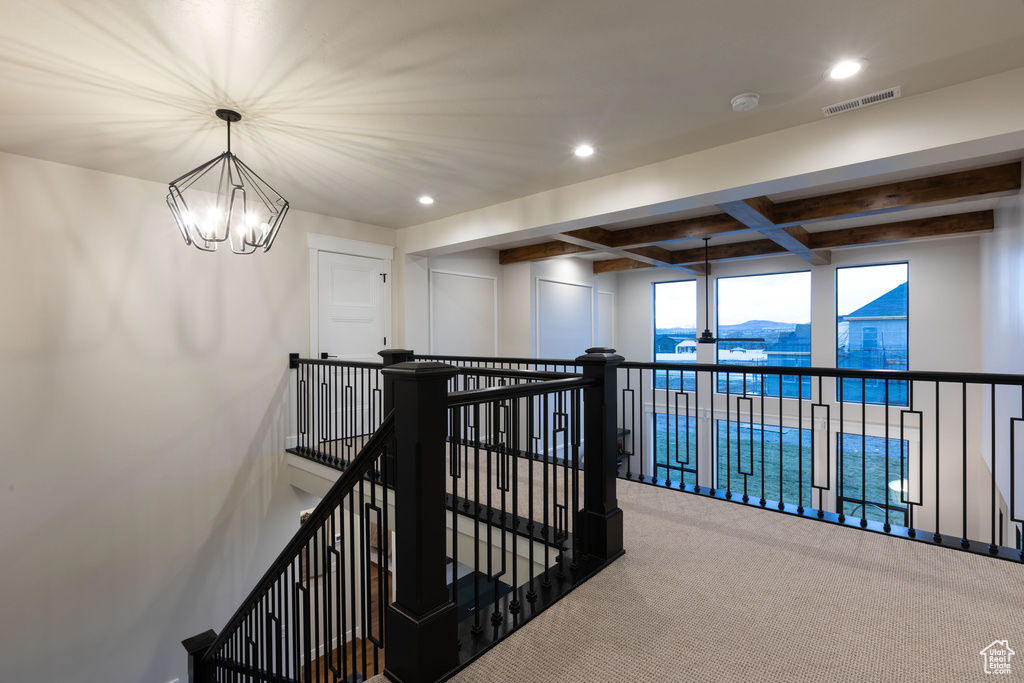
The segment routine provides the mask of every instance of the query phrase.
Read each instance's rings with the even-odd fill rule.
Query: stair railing
[[[388,478],[386,448],[394,439],[395,416],[389,414],[284,549],[217,636],[212,630],[183,642],[190,655],[190,680],[194,683],[246,681],[271,683],[364,680],[384,669],[380,652],[384,645],[384,613],[390,597],[387,560],[394,494],[382,482]]]
[[[615,367],[624,360],[608,349],[592,349],[574,361],[583,374],[506,371],[504,380],[482,368],[481,373],[500,383],[489,388],[450,393],[452,380],[478,371],[434,362],[396,362],[412,352],[384,357],[382,406],[391,411],[218,636],[211,630],[183,642],[190,654],[190,683],[237,682],[298,683],[359,681],[381,672],[406,683],[430,683],[445,679],[478,654],[513,631],[622,553],[622,513],[615,497]],[[465,515],[455,508],[468,501],[472,525],[484,524],[488,534],[525,533],[527,542],[557,547],[558,561],[541,576],[539,589],[519,600],[518,610],[508,604],[515,596],[491,602],[486,634],[477,615],[460,625],[457,589],[448,587],[448,535]],[[480,447],[480,432],[450,432],[458,414],[488,412],[504,425],[504,443],[490,451],[504,461],[525,459],[530,469],[539,458],[538,472],[562,472],[542,484],[552,483],[552,517],[511,513],[502,506],[485,506],[480,496],[456,501],[447,487],[454,461],[450,454]],[[528,425],[502,421],[501,412],[525,401],[530,415],[547,422],[553,395],[567,397],[560,424],[548,423],[553,432],[576,430],[560,451],[510,450],[511,440]],[[384,558],[394,530],[393,597]]]

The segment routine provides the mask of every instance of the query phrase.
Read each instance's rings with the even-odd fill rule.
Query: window
[[[697,469],[698,419],[694,414],[687,415],[684,406],[679,406],[678,413],[675,409],[669,414],[655,414],[654,446],[655,450],[654,467],[654,477],[687,484],[692,486],[696,484]]]
[[[904,370],[908,369],[908,263],[836,268],[837,352],[837,368]],[[840,400],[898,405],[907,405],[907,384],[900,381],[846,379],[839,384]]]
[[[653,283],[654,315],[654,358],[656,362],[696,363],[696,280]],[[681,389],[688,391],[695,390],[696,382],[695,373],[659,371],[655,375],[655,388]]]
[[[908,459],[910,454],[909,442],[881,437],[844,433],[839,435],[840,451],[839,455],[840,481],[838,508],[846,515],[895,525],[906,526],[906,502],[911,492],[906,490],[909,477]]]
[[[716,487],[725,490],[727,481],[729,490],[757,498],[805,506],[812,506],[812,463],[811,430],[733,421],[717,420],[716,465]]]
[[[811,276],[809,271],[789,273],[721,278],[717,279],[718,325],[717,363],[726,365],[733,364],[794,367],[810,367],[810,340]],[[788,397],[810,397],[810,378],[772,374],[728,373],[719,376],[718,388],[720,392],[764,394]],[[729,338],[762,338],[764,341],[728,341]]]

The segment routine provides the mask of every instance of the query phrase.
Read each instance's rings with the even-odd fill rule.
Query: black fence
[[[615,495],[617,477],[762,508],[1022,562],[1016,459],[1024,423],[1024,376],[818,368],[625,362],[611,350],[593,349],[576,360],[415,358],[411,351],[387,351],[381,365],[290,358],[296,373],[296,442],[289,451],[342,469],[340,478],[222,631],[188,639],[193,681],[357,682],[385,670],[395,681],[441,681],[521,626],[623,552],[622,514]]]
[[[354,458],[368,438],[380,426],[384,413],[384,396],[382,370],[385,364],[332,360],[325,358],[316,360],[299,358],[299,354],[290,354],[290,365],[295,371],[296,442],[290,448],[305,457],[337,467],[344,467]]]
[[[620,476],[638,481],[1015,560],[1021,560],[1020,525],[1022,518],[1016,495],[1016,454],[1024,420],[1024,377],[986,374],[905,372],[818,368],[654,363],[624,363],[620,367],[618,409],[622,448]]]
[[[219,635],[212,631],[187,640],[192,681],[355,682],[385,671],[394,681],[430,682],[444,679],[527,622],[622,553],[622,516],[615,497],[616,461],[614,404],[617,356],[597,348],[576,361],[582,374],[408,361],[412,352],[387,352],[382,366],[291,357],[296,373],[296,423],[300,439],[289,451],[339,468],[340,478]],[[360,412],[365,403],[339,400],[349,387],[389,414],[374,431],[371,413],[350,421],[337,406]],[[345,439],[358,440],[362,447],[350,458]],[[372,371],[354,382],[350,370]],[[584,441],[591,455],[582,457]]]
[[[190,655],[190,679],[199,683],[315,681],[358,681],[383,671],[382,653],[386,610],[390,602],[389,540],[390,510],[394,505],[394,495],[386,485],[388,459],[381,456],[394,437],[394,419],[389,415],[371,437],[218,635],[213,630],[183,642]]]

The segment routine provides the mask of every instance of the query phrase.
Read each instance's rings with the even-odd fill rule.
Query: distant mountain
[[[730,325],[720,325],[722,331],[741,331],[763,330],[786,331],[792,331],[796,329],[796,324],[764,320],[750,320],[742,323]]]
[[[658,336],[665,335],[692,338],[697,336],[697,332],[695,328],[682,328],[674,327],[672,328],[659,328],[655,330],[655,335]]]

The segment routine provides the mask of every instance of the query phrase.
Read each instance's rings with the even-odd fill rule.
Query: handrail
[[[939,371],[877,370],[820,367],[814,366],[795,367],[789,366],[658,362],[627,362],[618,365],[623,369],[645,369],[690,372],[713,372],[721,374],[752,374],[827,377],[846,379],[876,379],[892,381],[933,381],[956,383],[1000,384],[1007,385],[1024,386],[1024,375],[988,373],[978,373]]]
[[[521,398],[589,387],[597,384],[596,380],[582,377],[571,377],[533,383],[501,386],[452,392],[448,394],[448,407],[466,406],[481,403]]]
[[[292,369],[300,365],[313,365],[373,369],[380,370],[385,366],[381,363],[363,361],[353,361],[337,359],[319,359],[295,357],[291,358]]]
[[[506,357],[467,356],[445,355],[427,355],[415,354],[413,359],[425,361],[447,361],[480,362],[513,364],[534,365],[555,365],[574,366],[578,365],[575,359],[555,359],[533,358]]]
[[[386,417],[358,454],[291,539],[230,619],[207,651],[204,660],[210,659],[258,603],[269,588],[294,560],[314,535],[321,524],[334,514],[338,502],[353,489],[380,456],[384,448],[395,439],[393,410]]]
[[[468,376],[492,376],[505,378],[528,379],[542,380],[549,379],[559,379],[579,377],[578,373],[524,370],[500,368],[493,368],[471,367],[460,366],[456,367],[457,375]]]

